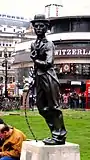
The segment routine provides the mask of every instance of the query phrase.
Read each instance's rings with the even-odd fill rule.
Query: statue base
[[[46,145],[41,141],[36,142],[35,140],[30,140],[32,141],[24,141],[22,145],[21,155],[20,160],[80,160],[80,155],[79,146],[78,144],[68,143],[70,142],[65,142],[65,144],[63,145]]]

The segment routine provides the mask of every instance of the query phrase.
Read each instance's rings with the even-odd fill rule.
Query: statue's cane
[[[28,126],[29,130],[31,133],[34,139],[34,141],[35,139],[37,143],[37,139],[32,129],[28,120],[27,113],[26,105],[27,99],[29,93],[29,89],[28,88],[25,98],[24,106],[25,112],[25,116],[26,122]]]

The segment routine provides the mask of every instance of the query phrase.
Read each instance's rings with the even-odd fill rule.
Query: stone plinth
[[[35,142],[37,141],[34,140],[30,141],[24,141],[22,145],[22,148],[20,160],[80,160],[80,156],[79,145],[77,144],[75,144],[67,142],[66,141],[65,145],[43,145],[45,144],[41,141]]]

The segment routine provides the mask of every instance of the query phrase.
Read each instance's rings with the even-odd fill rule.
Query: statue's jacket
[[[32,43],[31,46],[31,51],[34,56],[34,54],[36,55],[34,63],[35,67],[34,65],[35,70],[35,74],[39,76],[40,75],[47,74],[51,76],[56,82],[57,80],[58,85],[59,83],[59,81],[57,77],[56,73],[54,69],[53,62],[54,64],[54,54],[55,48],[53,42],[49,41],[45,38],[41,40],[38,46],[37,41],[36,39],[35,43]]]

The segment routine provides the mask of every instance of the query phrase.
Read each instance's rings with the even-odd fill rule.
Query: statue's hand
[[[29,56],[32,58],[30,59],[34,59],[33,60],[37,57],[34,55]]]
[[[34,61],[36,58],[37,54],[34,54],[30,55],[31,59]]]

